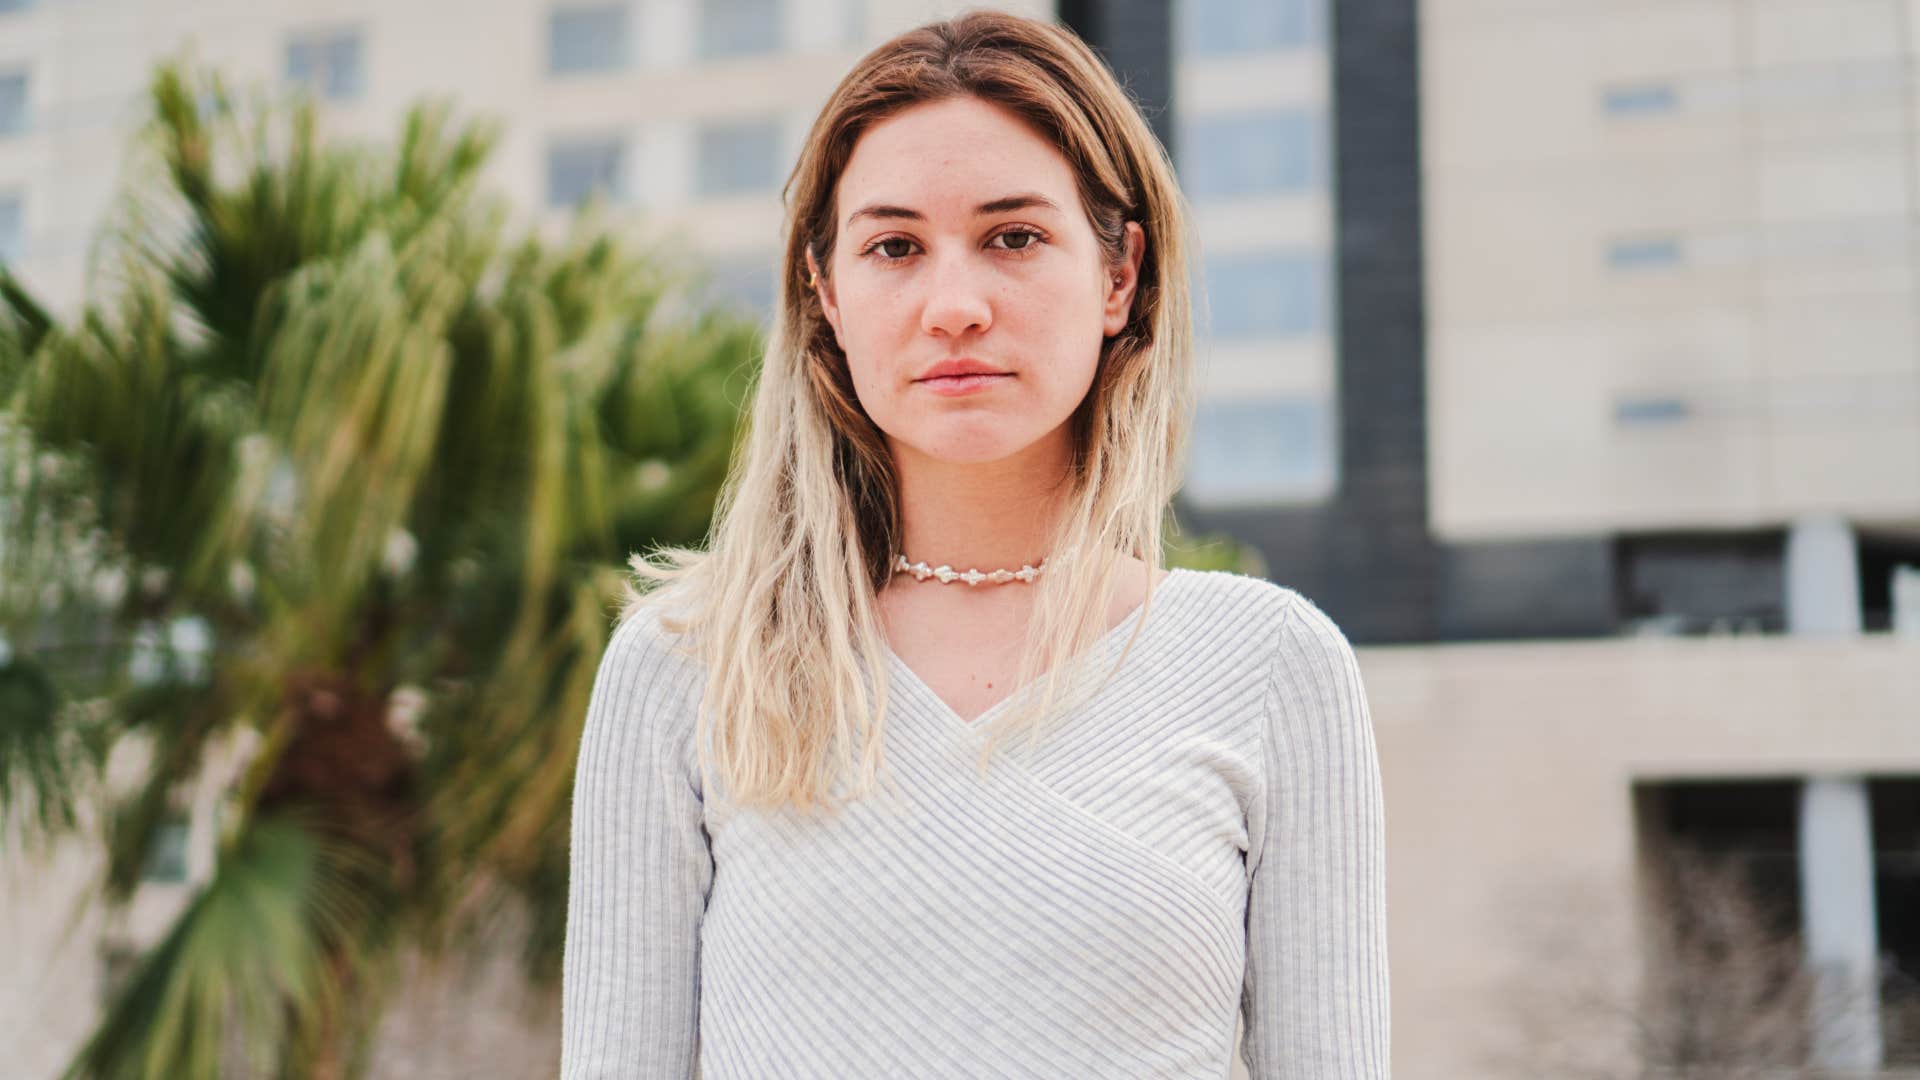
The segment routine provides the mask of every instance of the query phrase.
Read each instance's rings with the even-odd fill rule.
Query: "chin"
[[[929,438],[924,435],[908,442],[923,456],[949,464],[962,465],[991,463],[1015,455],[1030,445],[1031,440],[1010,437],[1002,430],[977,430],[988,425],[963,425],[976,430],[953,431]],[[936,420],[929,428],[939,426]]]

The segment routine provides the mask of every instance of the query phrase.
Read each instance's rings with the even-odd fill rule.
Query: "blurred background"
[[[0,974],[0,1076],[527,1077],[555,1071],[570,776],[587,694],[627,553],[704,536],[773,298],[782,182],[827,92],[867,48],[964,5],[913,0],[0,0]],[[1920,1076],[1920,9],[1912,0],[1067,0],[1003,5],[1074,27],[1114,66],[1171,152],[1198,219],[1202,394],[1169,560],[1268,576],[1313,598],[1358,646],[1386,785],[1395,1075],[1410,1077]]]

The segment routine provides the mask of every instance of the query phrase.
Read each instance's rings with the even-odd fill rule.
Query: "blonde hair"
[[[859,406],[845,360],[808,278],[807,252],[825,276],[835,241],[834,190],[859,138],[878,122],[912,105],[968,96],[1009,109],[1056,145],[1076,175],[1079,194],[1110,272],[1125,265],[1128,221],[1139,222],[1146,240],[1129,323],[1104,342],[1090,393],[1072,417],[1072,465],[1036,589],[1015,695],[1029,695],[1044,670],[1038,705],[1003,710],[988,730],[978,763],[984,769],[998,741],[1016,730],[1037,731],[1106,627],[1107,605],[1126,554],[1159,566],[1163,515],[1179,485],[1192,409],[1192,324],[1187,273],[1187,210],[1165,152],[1129,97],[1087,45],[1066,28],[1004,13],[979,10],[903,33],[868,53],[839,84],[818,116],[783,190],[787,242],[767,349],[754,387],[745,439],[721,490],[706,550],[666,547],[630,560],[641,590],[626,586],[622,620],[655,603],[679,607],[662,625],[691,637],[706,677],[698,721],[700,762],[709,793],[734,804],[831,808],[858,750],[857,795],[870,791],[880,765],[889,677],[876,596],[890,578],[899,535],[896,474],[884,436]],[[1151,610],[1152,584],[1121,658],[1123,662]]]

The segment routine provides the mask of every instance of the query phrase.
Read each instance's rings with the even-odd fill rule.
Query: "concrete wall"
[[[1830,509],[1863,523],[1913,521],[1920,513],[1920,337],[1916,337],[1917,157],[1913,11],[1908,0],[1688,0],[1594,5],[1552,0],[1426,0],[1421,27],[1433,527],[1443,539],[1492,539],[1648,528],[1732,527],[1781,522],[1803,512]]]
[[[1797,776],[1820,772],[1920,776],[1920,643],[1888,636],[1817,642],[1750,636],[1362,649],[1361,660],[1381,757],[1387,814],[1395,1076],[1415,1080],[1563,1074],[1526,1062],[1531,1053],[1574,1054],[1630,1075],[1631,1030],[1624,1020],[1557,1003],[1582,996],[1631,1008],[1637,944],[1633,782],[1648,779]],[[1528,1037],[1529,1025],[1546,1023],[1558,1046]]]

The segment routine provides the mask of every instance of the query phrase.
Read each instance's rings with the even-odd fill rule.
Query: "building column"
[[[1801,789],[1799,841],[1802,898],[1808,963],[1816,974],[1811,1064],[1832,1068],[1876,1069],[1882,1062],[1877,940],[1870,815],[1866,782],[1858,776],[1809,778]]]
[[[1786,542],[1786,613],[1789,633],[1796,635],[1829,636],[1858,636],[1863,628],[1856,538],[1848,521],[1835,515],[1812,515],[1793,522]]]
[[[1882,1062],[1877,935],[1869,794],[1865,778],[1858,775],[1809,777],[1802,786],[1799,804],[1800,883],[1807,961],[1817,980],[1812,1011],[1812,1064],[1830,1068],[1877,1068]],[[1841,637],[1861,634],[1862,619],[1856,543],[1849,523],[1834,515],[1817,515],[1796,521],[1789,532],[1786,554],[1788,630],[1795,635]]]

